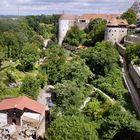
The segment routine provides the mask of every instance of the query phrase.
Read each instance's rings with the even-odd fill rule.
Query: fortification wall
[[[125,53],[126,49],[123,45],[119,44],[121,43],[116,43],[117,48],[120,54],[124,57],[125,57],[126,51]]]
[[[137,89],[140,95],[140,71],[137,66],[136,66],[131,63],[129,65],[129,72],[134,83],[137,88]]]

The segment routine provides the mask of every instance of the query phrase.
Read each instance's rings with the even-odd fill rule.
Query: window
[[[12,124],[13,122],[16,126],[16,119],[12,119]]]
[[[111,29],[108,31],[111,32]]]
[[[79,20],[80,23],[86,23],[86,20]]]
[[[112,35],[113,37],[113,34]]]

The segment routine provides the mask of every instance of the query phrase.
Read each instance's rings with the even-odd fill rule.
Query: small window
[[[86,20],[79,20],[80,23],[86,23]]]
[[[112,35],[113,37],[113,34]]]
[[[116,32],[116,30],[113,31]]]
[[[12,119],[12,124],[13,122],[16,126],[16,119]]]
[[[111,29],[108,31],[111,32]]]
[[[121,31],[124,32],[124,30]]]

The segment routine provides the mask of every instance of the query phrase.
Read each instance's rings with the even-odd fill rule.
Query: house
[[[34,135],[36,137],[43,136],[45,132],[45,106],[27,97],[16,97],[18,98],[14,98],[6,99],[1,102],[0,103],[0,116],[3,116],[3,119],[0,120],[0,130],[4,129],[2,130],[4,131],[7,127],[7,131],[12,125],[15,129],[16,127],[16,132],[20,132],[17,135],[17,137],[23,136],[25,138],[28,132],[28,135],[32,136]]]
[[[59,20],[59,40],[58,38],[59,42],[58,41],[59,45],[62,45],[62,43],[67,32],[72,26],[76,25],[82,30],[86,29],[87,28],[90,21],[92,19],[100,18],[107,21],[111,20],[113,17],[117,17],[120,15],[116,14],[85,14],[81,15],[62,15]]]
[[[107,25],[105,33],[105,40],[111,41],[114,45],[115,42],[119,42],[123,40],[123,38],[127,36],[127,32],[128,22],[126,20],[113,18],[107,22]]]

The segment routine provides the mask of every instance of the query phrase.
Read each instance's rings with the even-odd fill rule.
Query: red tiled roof
[[[99,18],[106,20],[109,20],[113,18],[114,17],[120,16],[117,14],[84,14],[80,16],[79,19],[89,19],[87,20]]]
[[[113,17],[117,17],[120,15],[118,14],[84,14],[79,16],[75,15],[62,15],[60,18],[60,20],[70,20],[83,19],[89,20],[99,18],[101,18],[105,20],[109,20],[113,18]]]
[[[61,15],[60,20],[73,20],[77,19],[78,16],[76,15]]]
[[[128,26],[128,24],[127,20],[123,19],[119,19],[113,18],[109,21],[108,20],[107,26]]]
[[[1,102],[0,103],[0,111],[7,110],[11,109],[16,108],[20,110],[24,110],[25,108],[33,111],[37,113],[42,114],[43,111],[45,107],[43,107],[45,106],[41,104],[34,100],[30,99],[27,97],[18,97],[16,98],[6,99]]]

